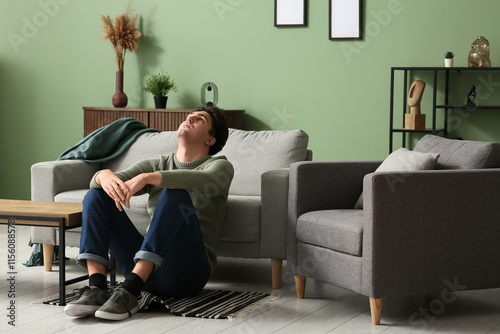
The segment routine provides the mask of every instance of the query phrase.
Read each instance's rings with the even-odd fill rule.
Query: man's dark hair
[[[215,144],[210,147],[209,151],[209,155],[214,155],[220,151],[224,146],[228,138],[229,133],[225,118],[218,107],[211,105],[205,106],[200,106],[194,111],[204,111],[210,114],[212,118],[212,127],[208,134],[212,135],[216,140]]]

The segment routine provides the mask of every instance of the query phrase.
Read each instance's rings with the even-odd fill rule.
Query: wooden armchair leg
[[[282,266],[283,260],[279,259],[271,259],[272,265],[272,286],[275,290],[276,289],[280,288],[281,280]]]
[[[371,314],[372,322],[373,325],[379,325],[380,323],[382,307],[383,302],[383,298],[377,298],[369,297]]]
[[[297,298],[302,299],[304,298],[306,281],[306,277],[298,274],[295,274],[295,279],[297,295]]]
[[[45,271],[51,271],[52,269],[53,261],[54,249],[54,245],[48,244],[43,244],[43,251],[44,265]]]

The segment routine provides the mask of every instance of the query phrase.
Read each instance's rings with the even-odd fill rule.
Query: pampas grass
[[[103,40],[109,39],[115,49],[118,71],[123,71],[126,49],[134,52],[137,50],[139,41],[141,34],[135,26],[135,24],[138,18],[138,14],[132,16],[131,4],[129,3],[125,13],[120,15],[115,18],[114,23],[110,17],[101,15],[101,20],[103,24],[103,29],[105,33]]]

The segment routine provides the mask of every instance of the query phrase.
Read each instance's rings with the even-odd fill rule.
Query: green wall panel
[[[144,78],[157,70],[168,70],[180,89],[169,97],[168,107],[193,108],[200,104],[200,86],[209,80],[219,86],[219,105],[225,109],[241,108],[246,110],[245,127],[252,130],[301,128],[309,134],[315,160],[383,159],[388,153],[389,125],[389,84],[391,66],[442,66],[444,52],[450,50],[456,53],[455,66],[466,66],[471,43],[480,34],[490,39],[492,66],[500,66],[500,39],[496,22],[500,4],[490,0],[363,0],[364,39],[360,41],[332,41],[328,39],[328,0],[308,0],[308,27],[294,28],[274,28],[274,0],[150,0],[134,2],[133,7],[140,16],[139,25],[143,34],[137,53],[128,53],[125,62],[125,91],[129,98],[129,107],[154,107],[152,97],[142,92]],[[60,153],[83,137],[83,106],[110,106],[115,87],[115,70],[114,51],[108,41],[103,42],[99,14],[115,16],[125,11],[128,0],[36,0],[26,1],[0,0],[0,188],[0,198],[30,198],[30,166],[36,162],[56,159]],[[454,115],[451,135],[468,139],[500,141],[500,110]],[[491,82],[482,89],[483,97],[496,98],[500,85],[500,76],[489,78],[461,78],[452,90],[454,100],[464,99],[472,83]],[[422,112],[430,112],[432,82],[428,83],[422,103]]]

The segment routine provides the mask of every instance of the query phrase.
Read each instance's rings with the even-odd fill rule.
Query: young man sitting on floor
[[[194,295],[205,286],[216,263],[216,244],[223,220],[229,189],[234,173],[233,166],[224,156],[212,157],[225,146],[228,135],[228,129],[223,116],[217,107],[200,107],[192,112],[176,131],[179,144],[177,151],[157,159],[143,160],[122,171],[115,173],[110,170],[103,170],[96,173],[91,181],[91,189],[86,195],[83,202],[82,230],[78,263],[87,269],[89,276],[89,286],[84,287],[78,300],[66,305],[65,314],[78,317],[94,314],[99,318],[111,320],[124,320],[138,311],[138,298],[142,290],[164,297]],[[131,196],[149,193],[147,208],[152,218],[145,237],[139,233],[123,209],[122,204],[129,209]],[[108,253],[110,249],[126,279],[111,295],[107,287],[106,271],[109,264]]]

